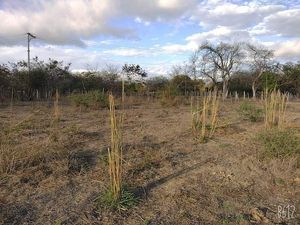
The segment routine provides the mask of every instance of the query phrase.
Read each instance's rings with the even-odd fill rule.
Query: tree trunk
[[[256,87],[255,82],[252,82],[252,98],[255,99],[256,99]]]
[[[222,97],[224,101],[227,97],[228,95],[228,82],[225,78],[223,81],[223,82]]]

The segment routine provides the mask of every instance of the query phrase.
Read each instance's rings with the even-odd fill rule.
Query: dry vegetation
[[[194,110],[194,106],[195,104],[194,102],[194,98],[193,95],[191,99],[192,121],[192,130],[201,143],[205,143],[208,139],[212,138],[217,126],[218,119],[219,101],[219,97],[216,92],[212,93],[213,92],[209,92],[208,95],[203,96],[202,100],[202,104],[197,101],[196,102],[196,106]]]
[[[104,104],[97,105],[91,104],[82,108],[74,107],[71,103],[82,97],[73,96],[73,100],[60,98],[57,92],[56,97],[51,105],[42,102],[30,103],[18,103],[0,107],[0,224],[138,224],[299,224],[299,192],[300,110],[300,102],[296,100],[289,101],[286,105],[286,96],[276,93],[269,93],[263,101],[246,99],[234,101],[230,100],[220,101],[216,94],[211,94],[204,97],[193,97],[192,106],[188,106],[189,99],[183,99],[184,104],[166,104],[162,105],[158,99],[136,99],[132,105],[128,98],[124,100],[109,98],[109,107],[105,107],[108,101],[100,95]],[[292,205],[296,207],[293,218],[279,218],[277,212],[278,206]]]
[[[264,94],[265,108],[265,127],[268,129],[273,128],[271,127],[277,126],[278,128],[282,128],[284,127],[285,119],[285,115],[287,100],[287,95],[283,94],[279,91],[275,91],[269,92],[267,89]]]

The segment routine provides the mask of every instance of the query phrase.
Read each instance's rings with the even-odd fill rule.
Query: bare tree
[[[185,64],[177,64],[173,65],[171,69],[169,74],[170,74],[171,77],[173,77],[181,75],[189,75],[189,69],[187,65]]]
[[[274,55],[273,51],[262,47],[255,46],[251,44],[247,44],[247,52],[248,52],[251,65],[253,71],[252,74],[252,85],[251,83],[253,98],[254,100],[256,97],[257,83],[260,77],[262,76],[263,72],[267,71],[271,66],[272,59]]]
[[[217,83],[220,77],[220,73],[218,73],[218,68],[213,65],[204,57],[203,57],[201,61],[198,64],[199,71],[201,76],[204,77],[209,78],[212,82],[214,88],[217,88]]]
[[[208,42],[203,44],[199,47],[197,51],[198,57],[198,69],[201,75],[210,78],[215,85],[220,77],[223,83],[223,88],[222,90],[223,94],[223,98],[226,98],[228,93],[228,84],[231,77],[233,73],[237,70],[243,56],[241,49],[241,44],[230,44],[222,42],[216,45],[212,44]]]
[[[197,64],[199,56],[197,51],[195,52],[191,55],[191,56],[189,60],[190,63],[187,65],[186,66],[188,69],[190,76],[195,80],[197,77]]]
[[[111,82],[113,82],[117,80],[119,76],[120,72],[120,67],[118,65],[112,64],[106,64],[104,69],[101,72],[102,76],[103,75],[105,80]]]

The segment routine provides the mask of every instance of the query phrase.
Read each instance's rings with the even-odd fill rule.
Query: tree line
[[[266,87],[270,89],[276,88],[284,92],[288,92],[294,95],[300,95],[300,62],[294,63],[290,62],[284,63],[279,63],[274,60],[274,55],[273,51],[263,47],[247,43],[230,44],[221,42],[217,44],[206,42],[200,46],[190,57],[187,63],[180,65],[173,66],[168,78],[163,76],[147,77],[147,72],[136,64],[126,64],[121,68],[114,65],[106,65],[101,71],[93,69],[80,73],[72,73],[70,70],[70,64],[66,64],[62,61],[50,59],[47,62],[39,60],[37,57],[32,60],[30,72],[25,61],[0,65],[0,101],[15,99],[23,101],[51,99],[57,88],[62,96],[73,93],[82,93],[94,90],[109,91],[117,95],[121,93],[122,89],[122,79],[125,83],[126,93],[131,94],[138,93],[142,94],[157,93],[167,90],[175,95],[186,95],[198,91],[203,91],[209,89],[217,89],[222,91],[222,95],[225,99],[229,92],[247,93],[254,98]]]
[[[209,80],[212,87],[218,89],[222,89],[222,95],[225,99],[229,92],[235,91],[239,92],[244,91],[249,92],[254,99],[258,91],[260,92],[265,88],[271,89],[275,88],[279,89],[283,92],[288,92],[294,95],[300,94],[300,62],[296,63],[289,62],[284,64],[274,61],[274,52],[262,46],[250,44],[251,43],[241,43],[231,44],[222,42],[217,44],[206,42],[200,46],[191,56],[188,64],[184,65],[185,70],[189,72],[191,77],[196,77]]]

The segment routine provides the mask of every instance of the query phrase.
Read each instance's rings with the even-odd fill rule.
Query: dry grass
[[[219,98],[216,92],[209,92],[209,94],[204,96],[202,102],[201,108],[200,109],[200,104],[198,101],[194,111],[193,106],[194,102],[193,104],[194,99],[193,98],[191,99],[192,117],[192,129],[194,134],[199,138],[200,142],[204,142],[208,139],[212,138],[216,129],[218,121],[218,120]]]
[[[48,145],[49,144],[54,141],[55,142],[57,141],[59,137],[58,136],[58,128],[61,115],[59,107],[59,93],[57,88],[55,94],[55,99],[53,105],[54,106],[53,115],[51,115],[51,120],[50,133],[48,141]]]
[[[120,125],[121,123],[121,119],[119,120],[117,119],[115,109],[114,97],[111,95],[109,95],[110,120],[111,132],[111,147],[108,151],[109,172],[110,180],[110,190],[114,201],[120,199],[122,184],[122,141]]]
[[[211,133],[218,138],[203,145],[192,139],[189,134],[191,125],[195,127],[197,138],[200,136],[201,126],[195,123],[191,124],[191,114],[190,107],[182,105],[178,107],[162,108],[159,101],[149,104],[126,108],[126,119],[120,128],[119,119],[120,110],[115,110],[116,124],[121,130],[123,142],[117,146],[123,147],[121,171],[121,198],[113,202],[111,192],[106,192],[105,187],[110,187],[107,147],[111,140],[111,125],[108,121],[109,109],[91,110],[80,113],[71,106],[64,104],[59,106],[61,119],[57,125],[57,141],[47,141],[52,129],[51,124],[54,116],[53,109],[39,103],[33,111],[30,105],[15,105],[10,124],[9,108],[0,108],[0,132],[3,136],[0,141],[1,172],[6,174],[0,176],[0,224],[53,224],[57,223],[66,224],[186,224],[236,224],[240,215],[246,215],[242,224],[261,223],[250,216],[252,207],[267,207],[276,212],[277,205],[285,203],[296,205],[299,168],[296,159],[299,155],[299,142],[295,142],[295,136],[299,134],[299,130],[295,130],[295,135],[279,132],[273,135],[273,129],[267,130],[260,142],[252,137],[264,127],[264,122],[251,123],[240,118],[236,111],[240,103],[227,101],[220,105],[219,113],[214,113],[210,106],[214,96],[210,94],[207,98],[205,136],[209,137]],[[285,115],[295,126],[300,124],[299,115],[300,102],[291,101]],[[194,95],[191,107],[194,119],[199,122],[202,113],[203,98],[196,100]],[[279,224],[276,213],[272,214],[268,210],[267,216],[271,224]],[[256,156],[261,152],[273,158],[262,160]],[[100,196],[106,198],[106,204],[95,205]],[[143,197],[137,206],[135,197],[133,193]],[[229,125],[222,129],[221,124],[228,120]],[[211,130],[211,123],[217,124],[216,131]],[[286,222],[297,225],[297,218]],[[106,206],[112,206],[119,210],[112,210]],[[212,114],[215,114],[215,122],[212,122]],[[133,205],[126,213],[122,211]],[[283,180],[283,184],[278,184],[279,179]],[[112,147],[110,153],[112,158]]]
[[[285,114],[287,102],[287,95],[283,94],[279,91],[273,91],[269,92],[268,90],[265,90],[264,97],[265,120],[265,128],[268,129],[275,127],[282,128],[284,128],[285,122]]]
[[[121,99],[122,105],[122,109],[124,109],[125,105],[124,107],[125,101],[125,82],[123,77],[122,82],[122,95]]]
[[[55,121],[59,121],[60,117],[59,102],[59,93],[57,88],[56,90],[55,96],[54,107],[54,117]]]
[[[274,157],[279,158],[283,158],[291,156],[294,156],[294,158],[297,158],[297,154],[298,156],[300,152],[300,141],[299,130],[295,129],[269,129],[259,133],[258,137],[260,141],[263,145],[264,150],[262,155],[264,156],[262,157],[272,158]]]
[[[0,174],[11,174],[24,169],[34,166],[49,162],[56,159],[61,159],[66,157],[68,153],[65,146],[74,142],[72,135],[74,134],[74,130],[70,130],[70,127],[60,128],[58,123],[53,127],[53,114],[39,108],[39,110],[35,110],[23,119],[14,123],[11,122],[7,128],[0,130]],[[39,136],[38,141],[34,138],[35,135]]]
[[[8,144],[0,142],[0,175],[3,174],[7,174],[13,171],[15,167],[16,161],[15,163],[15,158],[14,153]]]

